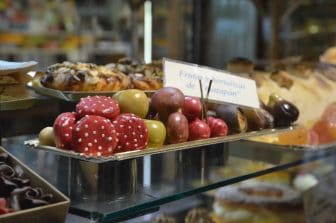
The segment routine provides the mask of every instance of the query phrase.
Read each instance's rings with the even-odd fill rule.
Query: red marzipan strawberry
[[[113,122],[117,132],[117,136],[119,140],[117,148],[117,152],[121,152],[135,150],[140,150],[146,148],[146,147],[148,143],[148,130],[143,120],[134,114],[126,113],[118,116]]]
[[[120,112],[120,109],[118,103],[110,97],[102,96],[89,96],[85,98],[82,98],[80,101],[76,106],[76,112],[79,118],[83,117],[86,115],[95,115],[104,117],[112,120],[118,116]]]
[[[207,122],[210,128],[211,132],[211,137],[213,137],[226,136],[228,133],[228,127],[224,120],[217,118],[216,118],[209,116],[207,120]]]
[[[72,131],[76,122],[76,116],[74,112],[64,112],[66,113],[61,113],[55,120],[53,125],[53,129],[55,137],[56,145],[59,148],[69,150],[72,148]]]
[[[73,148],[76,152],[83,153],[90,156],[109,156],[113,154],[117,145],[118,141],[115,128],[109,119],[99,116],[91,115],[87,115],[78,121],[74,127],[73,132]]]

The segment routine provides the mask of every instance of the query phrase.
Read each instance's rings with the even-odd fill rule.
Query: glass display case
[[[301,135],[293,136],[291,142],[300,141],[301,145],[282,145],[271,142],[261,142],[249,137],[232,141],[218,139],[210,143],[194,144],[183,150],[169,150],[125,159],[98,163],[66,156],[51,151],[35,149],[25,144],[28,140],[36,139],[41,129],[47,126],[53,126],[56,117],[63,112],[75,111],[77,102],[38,94],[32,86],[20,85],[29,92],[29,99],[0,101],[0,145],[71,199],[67,221],[68,223],[88,222],[195,222],[203,217],[214,223],[225,222],[217,212],[228,207],[217,207],[222,194],[228,195],[233,191],[244,201],[256,195],[258,202],[253,201],[252,207],[257,217],[246,210],[242,211],[240,202],[233,199],[230,204],[237,202],[236,208],[230,207],[228,211],[239,218],[228,222],[239,222],[240,218],[252,218],[259,223],[258,211],[272,220],[266,222],[290,222],[287,210],[278,215],[275,210],[269,211],[269,207],[283,208],[282,204],[298,207],[300,222],[336,222],[333,212],[336,208],[333,200],[336,194],[331,190],[335,185],[335,159],[336,145],[333,141],[317,145],[313,140],[317,133],[314,123],[309,123],[309,129]],[[46,70],[47,66],[66,60],[104,64],[122,67],[124,72],[130,67],[139,65],[145,53],[144,39],[146,10],[142,3],[150,3],[153,29],[151,51],[153,58],[169,57],[204,64],[221,69],[233,57],[243,55],[258,62],[260,55],[266,55],[268,48],[263,46],[280,38],[285,47],[277,46],[277,52],[281,55],[320,53],[321,49],[304,49],[296,42],[305,39],[307,45],[311,44],[312,38],[334,32],[329,18],[317,23],[315,18],[302,22],[301,18],[315,10],[308,0],[301,13],[293,13],[293,19],[277,37],[269,29],[270,17],[262,18],[259,12],[269,7],[276,11],[274,5],[259,1],[228,0],[203,2],[193,1],[113,1],[103,0],[98,3],[88,1],[60,1],[59,5],[46,1],[28,1],[22,4],[6,1],[0,4],[0,16],[5,22],[0,24],[0,59],[13,60],[35,59],[40,63],[35,70]],[[314,102],[327,99],[328,103],[334,102],[329,95],[336,95],[335,65],[319,63],[313,69],[305,64],[298,68],[291,64],[288,70],[265,70],[254,69],[252,62],[241,58],[235,61],[247,65],[241,75],[250,78],[259,75],[255,80],[258,88],[264,83],[272,90],[276,90],[286,96],[293,95],[293,101],[303,107],[301,115],[309,106],[308,116],[314,116],[314,112],[322,114],[322,110],[309,104],[310,100]],[[285,199],[289,191],[295,191],[299,202]],[[135,59],[118,64],[119,59],[125,56]],[[42,8],[36,11],[23,12],[25,8]],[[324,1],[329,3],[320,11],[335,5],[330,1]],[[293,125],[288,132],[301,126]],[[153,94],[155,90],[148,90],[147,95]],[[266,204],[260,211],[260,203]],[[0,87],[0,96],[5,90]],[[305,91],[301,99],[300,91]],[[315,91],[318,98],[312,96]],[[278,61],[281,69],[282,61]],[[67,15],[60,18],[59,14]]]
[[[220,143],[193,150],[166,153],[122,161],[114,161],[101,164],[96,164],[56,155],[49,152],[26,148],[23,143],[27,139],[32,139],[33,135],[2,138],[2,145],[10,152],[59,189],[72,200],[68,218],[76,223],[76,218],[90,222],[117,222],[121,221],[140,222],[151,222],[160,213],[168,214],[174,216],[184,216],[188,210],[197,207],[206,207],[210,212],[214,194],[212,190],[227,186],[251,179],[258,179],[273,173],[280,173],[280,182],[282,171],[311,173],[317,179],[334,172],[333,160],[335,159],[333,145],[328,146],[328,150],[323,149],[307,152],[291,149],[247,141],[240,141],[228,143]],[[292,179],[284,178],[284,182],[293,185]]]

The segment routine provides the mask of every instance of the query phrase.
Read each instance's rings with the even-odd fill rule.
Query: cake
[[[213,206],[213,212],[212,216],[216,223],[276,223],[301,223],[305,222],[304,218],[303,207],[300,195],[300,193],[285,185],[266,183],[254,182],[250,182],[245,184],[233,185],[227,186],[220,189],[217,194]]]
[[[202,208],[195,208],[191,210],[187,213],[187,214],[185,218],[185,223],[214,223],[213,219],[211,218],[210,213],[206,210],[208,209]]]

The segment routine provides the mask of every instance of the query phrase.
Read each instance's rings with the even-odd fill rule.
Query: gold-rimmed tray
[[[86,155],[67,150],[63,150],[55,147],[49,146],[40,145],[38,139],[34,139],[25,141],[26,147],[30,149],[36,149],[48,151],[52,152],[56,154],[77,159],[97,163],[102,163],[112,161],[119,161],[142,157],[148,155],[152,155],[169,152],[180,151],[190,149],[197,149],[204,146],[212,145],[234,141],[262,135],[273,134],[285,131],[290,131],[295,127],[287,127],[289,128],[273,129],[267,129],[259,131],[255,131],[244,133],[231,135],[220,137],[216,137],[207,139],[191,141],[182,143],[167,145],[162,146],[157,148],[149,148],[142,150],[138,150],[126,152],[117,153],[111,156],[106,157],[102,157],[86,156]]]
[[[31,89],[37,93],[42,95],[51,97],[67,101],[77,102],[78,101],[82,98],[89,96],[98,95],[108,96],[112,96],[118,92],[119,91],[96,91],[92,92],[72,91],[62,91],[49,88],[41,86],[34,86],[32,82],[28,82],[30,83],[27,83],[27,87]],[[143,91],[148,95],[152,95],[155,91],[156,90],[149,91],[151,90],[147,91]]]
[[[19,99],[4,101],[0,101],[0,111],[20,110],[23,110],[28,109],[35,105],[35,103],[39,100],[38,98],[30,97],[28,98]]]

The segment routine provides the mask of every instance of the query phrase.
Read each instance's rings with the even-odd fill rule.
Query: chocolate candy
[[[32,208],[41,206],[46,205],[52,202],[53,196],[52,194],[44,194],[41,188],[35,188],[30,186],[30,179],[26,178],[23,170],[20,166],[16,166],[12,167],[8,161],[8,155],[5,153],[0,153],[0,198],[6,199],[10,201],[9,210],[19,210]]]
[[[17,188],[17,185],[11,181],[6,179],[6,178],[2,176],[1,178],[0,176],[0,197],[8,198],[13,190]]]
[[[0,156],[0,163],[5,163],[7,161],[8,157],[9,156],[5,153],[1,153]]]
[[[22,188],[18,188],[14,190],[11,194],[11,206],[16,210],[27,209],[41,206],[46,205],[52,200],[53,196],[50,194],[43,194],[43,192],[41,188],[24,187]]]

